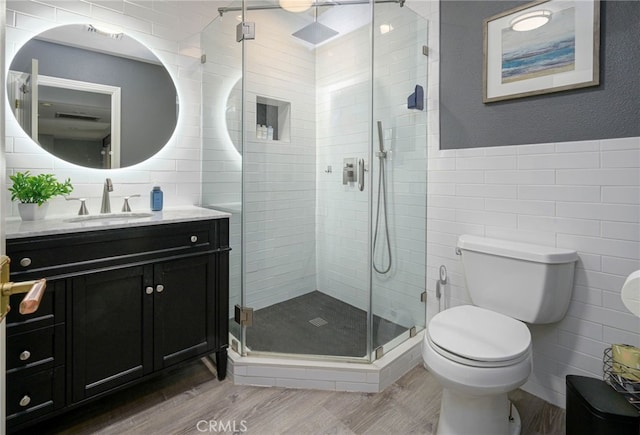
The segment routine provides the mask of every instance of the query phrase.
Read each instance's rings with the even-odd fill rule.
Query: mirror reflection
[[[86,167],[107,169],[131,166],[147,159],[157,153],[168,141],[176,127],[178,111],[176,88],[167,70],[151,51],[127,35],[108,33],[89,25],[66,25],[43,32],[23,46],[13,59],[7,78],[8,95],[14,115],[25,132],[45,150],[66,161]]]

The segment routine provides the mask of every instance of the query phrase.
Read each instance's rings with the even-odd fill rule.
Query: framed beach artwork
[[[600,7],[599,0],[544,0],[532,2],[504,12],[484,20],[483,102],[487,103],[598,85],[599,81],[599,61]]]

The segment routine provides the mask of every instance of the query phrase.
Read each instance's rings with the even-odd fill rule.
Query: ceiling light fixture
[[[290,12],[296,13],[303,12],[309,9],[313,5],[313,0],[279,0],[280,7]]]
[[[536,29],[548,23],[551,18],[552,12],[547,10],[536,10],[538,11],[528,12],[518,16],[510,22],[511,29],[515,31],[528,31]]]

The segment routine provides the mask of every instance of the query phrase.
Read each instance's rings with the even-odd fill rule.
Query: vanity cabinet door
[[[152,279],[152,264],[97,272],[72,278],[72,355],[72,401],[77,402],[137,379],[153,371],[153,303],[154,295]]]
[[[155,264],[154,269],[154,370],[159,370],[197,356],[215,348],[215,269],[213,255],[204,255]]]

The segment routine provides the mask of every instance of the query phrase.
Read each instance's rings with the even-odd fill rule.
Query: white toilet
[[[435,315],[429,323],[423,345],[423,358],[428,370],[442,383],[443,391],[437,434],[473,435],[486,434],[520,434],[520,419],[516,409],[509,402],[506,394],[525,383],[532,370],[531,335],[524,322],[535,324],[552,323],[563,318],[569,305],[573,283],[574,267],[578,257],[575,251],[473,236],[463,235],[458,238],[458,252],[461,256],[468,289],[473,304],[450,308]]]

